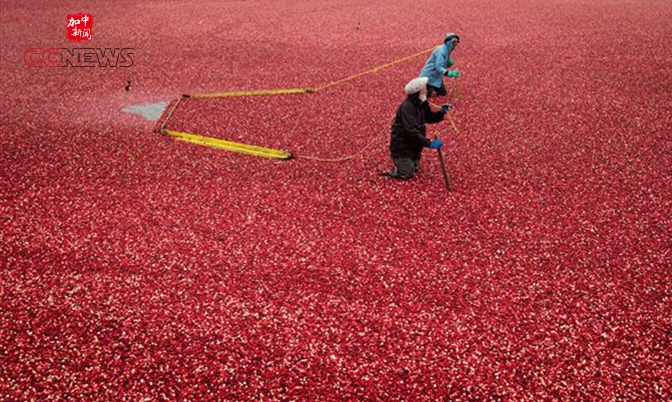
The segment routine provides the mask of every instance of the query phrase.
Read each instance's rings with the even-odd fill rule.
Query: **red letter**
[[[44,64],[42,60],[42,53],[40,48],[30,48],[24,52],[24,63],[28,66],[34,68],[41,68]],[[38,57],[32,57],[36,55]]]
[[[45,65],[51,68],[58,68],[62,67],[62,54],[60,48],[49,48],[44,51],[43,56],[43,61]]]

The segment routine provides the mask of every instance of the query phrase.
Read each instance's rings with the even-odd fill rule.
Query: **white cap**
[[[419,77],[413,79],[407,83],[405,87],[405,91],[408,95],[420,92],[422,89],[426,88],[426,86],[428,82],[428,78],[426,77]]]

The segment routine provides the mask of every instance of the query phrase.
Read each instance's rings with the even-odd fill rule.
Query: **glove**
[[[430,144],[429,148],[434,149],[439,149],[443,146],[443,142],[440,139],[436,138],[438,139],[434,139]]]
[[[458,77],[459,73],[459,71],[458,70],[455,70],[451,71],[447,71],[445,76],[453,78]]]
[[[444,114],[448,112],[448,110],[452,108],[454,105],[450,103],[446,103],[441,106],[441,110]]]
[[[454,65],[454,61],[451,57],[448,62],[448,67],[452,67]]]

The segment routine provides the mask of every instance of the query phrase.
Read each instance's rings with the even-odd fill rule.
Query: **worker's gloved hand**
[[[452,67],[454,65],[454,61],[451,57],[448,62],[448,67]]]
[[[444,114],[448,112],[448,110],[452,108],[454,105],[450,103],[446,103],[441,106],[441,110]]]
[[[440,139],[436,138],[438,139],[434,139],[430,144],[429,148],[434,149],[439,149],[443,146],[443,142]]]
[[[445,76],[453,78],[458,77],[459,73],[459,71],[458,70],[455,70],[451,71],[447,71]]]

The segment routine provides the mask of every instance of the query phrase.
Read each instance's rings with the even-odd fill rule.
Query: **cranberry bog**
[[[0,271],[0,399],[8,401],[59,400],[104,401],[341,401],[496,401],[662,401],[671,399],[672,125],[672,4],[668,1],[567,0],[437,1],[131,1],[47,2],[1,0]],[[452,57],[460,72],[459,90],[447,79],[449,95],[434,101],[456,103],[449,121],[428,127],[428,135],[440,137],[453,191],[446,191],[436,151],[424,151],[420,172],[408,183],[377,176],[392,165],[386,148],[393,114],[404,97],[403,86],[418,74],[429,53],[451,31],[462,38]],[[291,160],[267,159],[176,140],[163,129],[293,152]],[[71,65],[48,67],[81,48],[125,50],[133,65]],[[91,14],[91,39],[77,42],[67,38],[68,15]],[[188,98],[182,94],[208,94],[316,87],[310,93]],[[156,116],[127,112],[156,104]]]

